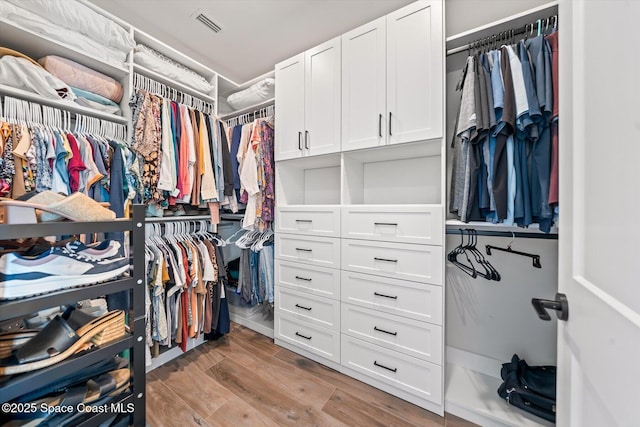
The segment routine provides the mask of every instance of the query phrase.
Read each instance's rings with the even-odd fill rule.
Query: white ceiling
[[[236,83],[241,83],[272,70],[276,63],[408,4],[414,0],[95,0],[90,0],[95,4],[207,66]],[[202,12],[223,28],[216,34],[194,18],[197,10]]]

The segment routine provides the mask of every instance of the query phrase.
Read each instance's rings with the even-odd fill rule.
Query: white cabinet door
[[[418,1],[387,16],[387,131],[390,144],[402,143],[439,138],[443,137],[443,86],[444,74],[443,21],[442,0]]]
[[[342,35],[342,151],[372,147],[386,144],[386,138],[386,35],[386,19],[383,17]]]
[[[305,122],[303,141],[307,155],[317,155],[340,152],[341,92],[341,42],[339,37],[331,40],[305,52],[305,106],[304,110]],[[282,114],[279,110],[277,115]]]
[[[305,70],[304,63],[304,52],[276,65],[275,76],[277,82],[275,92],[275,105],[278,113],[275,118],[275,125],[278,130],[275,136],[275,160],[281,160],[302,157],[303,153],[304,111],[304,74]]]
[[[558,350],[557,425],[571,427],[594,426],[638,426],[640,418],[640,393],[636,387],[640,374],[640,289],[637,269],[640,233],[634,213],[640,211],[640,200],[637,196],[640,173],[638,166],[640,132],[637,93],[637,72],[640,62],[637,56],[627,54],[636,50],[640,39],[639,32],[625,32],[625,37],[618,37],[622,29],[634,27],[640,12],[640,1],[560,1],[561,32],[559,37],[560,109],[559,141],[560,177],[559,292],[565,294],[568,302],[568,321],[558,321]],[[598,84],[612,64],[616,64],[615,78],[608,79],[608,85]],[[600,124],[615,121],[617,125],[606,128]],[[602,144],[603,140],[612,141],[615,145]],[[620,121],[620,112],[626,117]]]

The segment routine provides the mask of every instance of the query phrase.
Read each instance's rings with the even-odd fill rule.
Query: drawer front
[[[438,404],[442,404],[442,367],[438,365],[396,352],[342,334],[341,351],[342,366],[373,378],[411,394]]]
[[[300,319],[313,324],[338,331],[340,328],[340,301],[321,297],[317,297],[283,287],[277,286],[275,290],[277,309],[286,315]]]
[[[435,324],[442,325],[443,304],[442,299],[442,287],[438,286],[382,277],[366,274],[342,271],[341,278],[341,299],[343,303],[349,303],[383,312],[402,316]]]
[[[422,322],[347,304],[342,304],[341,327],[342,333],[373,343],[392,350],[397,351],[437,364],[442,364],[442,327]]]
[[[336,238],[291,235],[282,233],[275,236],[276,259],[286,260],[335,268],[340,268],[340,239]]]
[[[275,260],[275,283],[279,286],[287,287],[308,293],[333,299],[340,299],[340,271],[335,269],[302,264],[288,261]]]
[[[342,239],[342,266],[343,270],[379,275],[400,279],[428,283],[436,285],[442,285],[443,250],[441,246],[418,245],[397,243],[386,243],[380,242]]]
[[[435,245],[442,245],[442,237],[444,228],[442,207],[426,205],[420,206],[377,206],[355,206],[343,207],[342,222],[342,238],[348,238]]]
[[[284,206],[277,208],[276,221],[276,232],[331,237],[340,237],[340,207],[292,207]]]
[[[276,313],[275,316],[274,330],[275,338],[282,340],[337,363],[340,363],[340,335],[339,331],[334,331],[324,328],[312,325],[307,322],[301,321],[285,316],[280,313]]]

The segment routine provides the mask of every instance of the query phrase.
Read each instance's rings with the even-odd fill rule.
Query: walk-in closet
[[[640,204],[635,194],[640,178],[640,127],[636,85],[639,1],[611,0],[0,0],[0,426],[177,427],[283,426],[626,427],[640,425],[639,395],[632,386],[640,379],[640,295],[634,270],[640,234],[632,219]]]

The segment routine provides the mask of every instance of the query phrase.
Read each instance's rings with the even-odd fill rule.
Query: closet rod
[[[504,231],[482,230],[474,230],[476,235],[483,236],[498,237],[521,238],[543,239],[552,240],[558,240],[558,234],[552,233],[536,233],[518,232]],[[445,234],[457,234],[455,235],[465,234],[464,231],[471,228],[465,229],[447,229]]]
[[[470,43],[463,45],[459,47],[450,49],[446,53],[446,57],[460,52],[466,51],[473,47],[478,41],[477,40]],[[515,29],[513,33],[509,32],[509,37],[513,36],[514,37],[525,33],[530,30],[522,28],[523,29],[516,30]],[[496,37],[498,36],[494,34],[488,38]]]
[[[179,216],[157,217],[147,217],[145,222],[149,223],[158,222],[169,222],[186,221],[211,220],[211,215],[191,215],[193,216],[185,215],[181,215]]]

